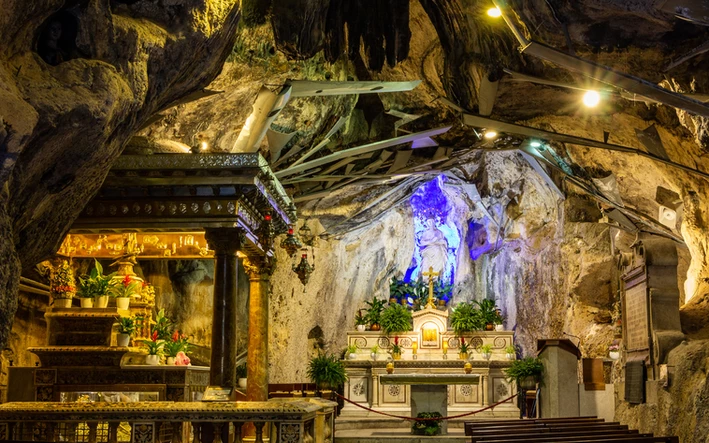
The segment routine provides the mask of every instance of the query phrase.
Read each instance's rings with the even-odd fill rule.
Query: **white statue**
[[[447,241],[442,231],[436,227],[434,219],[430,218],[426,220],[427,227],[422,233],[419,240],[419,245],[422,259],[421,268],[422,272],[427,271],[432,267],[434,272],[443,273],[445,269],[447,261],[448,245]]]

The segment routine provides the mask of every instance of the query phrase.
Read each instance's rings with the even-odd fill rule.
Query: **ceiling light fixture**
[[[487,10],[487,15],[494,18],[498,18],[502,15],[500,9],[496,7],[494,7]]]
[[[200,144],[201,151],[202,150],[207,150],[208,148],[208,143],[206,141],[202,141]]]
[[[496,131],[491,130],[484,132],[484,138],[488,139],[489,140],[496,138],[498,134]]]
[[[537,141],[532,141],[531,143],[530,141],[530,146],[534,148],[538,148],[542,146],[541,142]]]
[[[596,91],[592,90],[588,90],[584,95],[583,98],[583,102],[585,106],[589,107],[593,107],[597,106],[600,102],[600,94]]]

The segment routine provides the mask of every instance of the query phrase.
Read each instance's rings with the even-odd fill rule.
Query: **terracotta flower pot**
[[[377,323],[373,323],[375,324],[370,325],[370,330],[373,331],[379,331],[381,328],[379,324]]]

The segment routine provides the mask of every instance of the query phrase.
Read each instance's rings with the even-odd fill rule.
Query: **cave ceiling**
[[[482,156],[507,149],[519,153],[519,167],[533,167],[562,198],[565,193],[583,194],[605,209],[610,223],[631,231],[648,231],[682,241],[679,225],[661,225],[657,211],[661,202],[676,210],[685,195],[702,191],[707,179],[705,127],[709,109],[701,102],[709,97],[709,80],[701,73],[707,63],[706,27],[702,2],[613,1],[597,2],[519,1],[499,2],[517,36],[502,18],[492,19],[486,13],[493,2],[438,0],[366,2],[305,0],[247,4],[235,46],[220,75],[203,93],[157,115],[130,141],[127,152],[180,152],[206,143],[212,152],[234,152],[244,148],[237,140],[263,87],[276,95],[297,80],[391,82],[421,81],[413,90],[403,92],[291,97],[258,146],[306,216],[320,216],[333,233],[349,230],[405,199],[419,184],[441,173],[463,180],[476,180],[476,165]],[[283,171],[351,148],[436,129],[446,128],[444,133],[344,158],[293,173]],[[582,95],[589,89],[600,91],[601,103],[593,109],[582,106]],[[499,136],[487,140],[483,133],[495,130]],[[669,191],[672,203],[659,197]]]

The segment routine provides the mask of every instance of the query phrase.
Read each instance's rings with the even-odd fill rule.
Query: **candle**
[[[444,340],[442,347],[443,345],[443,353],[446,354],[447,354],[448,347],[448,343],[445,341]]]
[[[413,341],[412,346],[412,353],[414,354],[418,353],[417,352],[418,345],[416,341]]]

